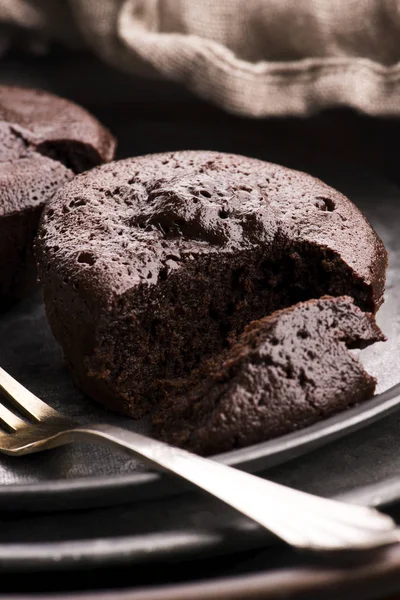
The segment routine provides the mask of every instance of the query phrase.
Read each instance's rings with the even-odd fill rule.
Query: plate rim
[[[165,549],[168,545],[168,560],[180,562],[183,556],[187,560],[194,560],[202,556],[216,556],[228,553],[234,554],[238,549],[254,550],[258,548],[266,548],[277,543],[275,538],[267,532],[263,537],[243,535],[237,538],[236,545],[215,536],[212,531],[177,538],[173,532],[168,538],[162,530],[156,536],[147,534],[84,539],[71,541],[67,540],[44,542],[12,542],[0,543],[0,573],[11,573],[36,571],[67,571],[71,569],[97,568],[130,565],[156,562],[165,558]],[[400,497],[400,481],[395,476],[368,485],[357,487],[342,494],[330,496],[336,500],[380,508],[386,508],[396,503]]]
[[[293,566],[286,569],[282,568],[269,571],[212,577],[202,580],[194,580],[187,582],[160,584],[135,588],[129,587],[122,589],[81,590],[68,593],[68,598],[79,600],[173,600],[181,599],[190,600],[233,600],[234,598],[245,597],[250,593],[253,598],[275,599],[283,596],[288,600],[302,600],[305,593],[311,594],[312,598],[319,598],[321,593],[328,600],[336,599],[339,595],[343,600],[371,600],[376,597],[378,583],[379,585],[379,594],[391,595],[400,592],[400,582],[397,576],[400,565],[400,549],[394,546],[383,555],[381,560],[373,564],[362,565],[356,570],[337,569],[312,565]],[[66,600],[65,592],[57,591],[45,594],[46,600]],[[33,597],[25,593],[4,596],[4,600],[28,600]],[[37,600],[44,600],[44,597],[35,593]]]
[[[84,507],[109,506],[150,498],[171,495],[190,489],[190,485],[154,471],[138,472],[68,479],[52,480],[30,483],[4,485],[0,487],[0,508],[11,510],[66,510]],[[373,423],[395,411],[400,406],[400,382],[385,391],[358,405],[307,427],[265,442],[210,457],[227,465],[251,472],[257,472],[291,460]]]

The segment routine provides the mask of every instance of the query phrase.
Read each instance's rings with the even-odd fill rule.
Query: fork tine
[[[26,425],[26,423],[0,403],[0,422],[13,432],[14,432]]]
[[[62,415],[53,409],[30,392],[0,367],[0,389],[10,400],[14,405],[20,409],[23,414],[32,419],[39,422],[50,417],[61,417]],[[10,411],[6,411],[11,414]]]

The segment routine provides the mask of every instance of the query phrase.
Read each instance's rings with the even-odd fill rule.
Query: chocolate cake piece
[[[375,312],[382,302],[387,261],[384,245],[360,211],[346,197],[309,175],[250,158],[213,152],[187,151],[139,157],[112,163],[79,175],[59,191],[45,210],[37,242],[39,271],[48,318],[76,382],[87,393],[110,408],[138,418],[158,402],[171,381],[189,376],[202,362],[222,352],[249,322],[295,303],[324,295],[350,295],[363,310]]]
[[[204,455],[214,454],[261,442],[304,427],[370,398],[374,393],[376,381],[364,369],[356,357],[349,352],[349,348],[360,348],[385,339],[372,314],[362,312],[349,297],[327,297],[296,304],[250,324],[230,349],[215,357],[185,381],[175,382],[166,399],[162,401],[153,419],[158,437],[170,443]]]
[[[0,308],[8,305],[26,294],[36,283],[36,266],[32,251],[33,240],[36,234],[40,215],[45,202],[51,198],[57,188],[74,177],[76,173],[109,160],[114,156],[115,140],[102,125],[82,108],[68,101],[48,93],[35,90],[4,86],[0,86]]]

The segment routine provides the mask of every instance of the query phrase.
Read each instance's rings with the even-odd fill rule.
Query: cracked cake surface
[[[36,90],[5,86],[0,87],[0,306],[6,306],[23,296],[32,288],[36,279],[36,270],[32,250],[32,246],[43,206],[53,195],[56,189],[85,169],[112,159],[116,142],[106,129],[93,117],[82,108],[64,99]]]
[[[66,361],[78,385],[91,396],[112,409],[138,418],[163,401],[174,383],[185,378],[207,361],[224,351],[250,322],[297,303],[328,294],[334,296],[349,295],[362,310],[375,313],[383,299],[387,254],[381,241],[361,212],[343,195],[310,175],[242,156],[202,151],[183,151],[127,159],[105,165],[77,176],[57,193],[44,211],[37,243],[37,257],[47,314],[53,331],[63,349]]]

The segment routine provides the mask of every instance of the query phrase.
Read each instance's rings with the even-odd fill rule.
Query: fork
[[[10,455],[20,456],[72,443],[90,442],[110,446],[134,455],[155,468],[178,476],[216,497],[253,520],[296,549],[316,552],[370,550],[398,542],[400,538],[399,531],[392,519],[372,508],[343,503],[301,492],[171,446],[157,440],[109,424],[82,425],[64,416],[42,401],[0,368],[0,389],[27,420],[20,417],[0,403],[0,422],[7,432],[0,432],[0,452]]]

